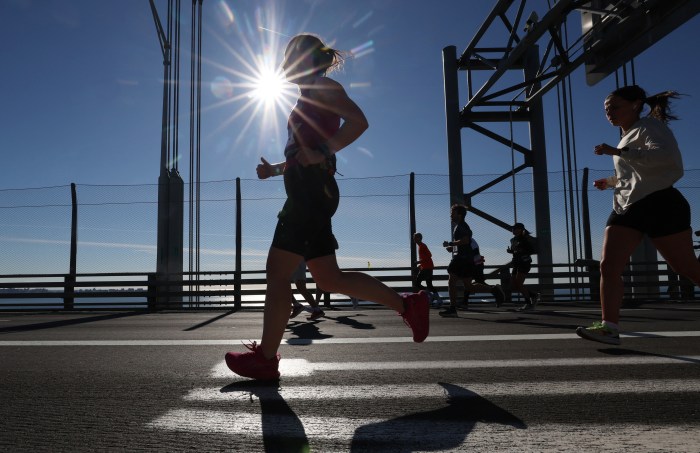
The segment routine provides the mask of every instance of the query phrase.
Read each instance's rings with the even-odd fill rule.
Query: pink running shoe
[[[280,355],[276,354],[275,358],[271,359],[266,359],[263,354],[261,349],[254,340],[251,344],[244,344],[245,347],[249,349],[249,352],[242,353],[234,352],[228,352],[225,356],[226,363],[230,370],[241,376],[259,380],[274,380],[279,379],[280,375],[278,368],[279,365]]]
[[[300,314],[304,309],[305,307],[301,304],[297,303],[292,305],[290,316],[290,319],[294,318]]]
[[[325,312],[323,310],[319,309],[315,310],[314,309],[311,315],[307,317],[307,320],[312,321],[324,316],[325,316]]]
[[[427,291],[420,291],[419,293],[407,294],[402,294],[404,301],[404,312],[402,316],[405,324],[411,328],[413,333],[413,341],[419,343],[424,341],[427,337],[429,333],[429,297]]]

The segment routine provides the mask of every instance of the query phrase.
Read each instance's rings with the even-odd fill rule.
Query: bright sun
[[[253,82],[253,88],[251,92],[252,97],[254,97],[267,103],[271,103],[279,100],[283,93],[287,82],[282,73],[271,69],[266,68],[261,70],[259,76],[256,81]]]
[[[211,108],[230,108],[231,114],[214,130],[218,133],[234,122],[242,118],[241,129],[237,140],[241,140],[251,128],[258,129],[261,140],[268,140],[272,133],[274,137],[283,137],[286,133],[286,124],[285,120],[299,96],[299,91],[297,86],[287,81],[279,64],[283,43],[280,36],[286,36],[260,26],[257,30],[248,30],[250,37],[246,34],[244,29],[239,30],[240,45],[232,48],[229,38],[215,34],[215,38],[229,51],[233,60],[229,66],[212,62],[214,67],[226,73],[222,75],[217,75],[211,83],[211,92],[219,100]],[[270,23],[275,23],[273,11],[271,14]],[[231,103],[236,105],[231,110]]]

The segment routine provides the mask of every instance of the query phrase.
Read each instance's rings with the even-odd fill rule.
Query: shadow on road
[[[509,325],[514,324],[534,327],[573,330],[582,325],[586,325],[601,318],[599,313],[587,313],[565,312],[554,310],[548,310],[538,309],[534,311],[524,312],[519,312],[510,309],[502,314],[513,314],[513,317],[506,317],[490,319],[481,317],[470,317],[469,312],[482,313],[494,313],[493,311],[485,310],[472,310],[460,312],[460,318],[485,323],[492,323],[502,325]],[[625,319],[628,323],[633,321],[637,322],[652,321],[650,318],[631,314],[625,314]],[[663,321],[681,321],[681,319],[667,318],[654,318],[652,322]],[[564,321],[575,321],[573,323]]]
[[[332,320],[340,324],[346,325],[350,327],[355,329],[368,330],[375,329],[374,325],[370,323],[365,323],[352,318],[362,317],[367,315],[360,314],[356,314],[351,316],[349,315],[335,317],[326,316],[327,319]]]
[[[362,426],[356,429],[351,446],[351,452],[389,450],[393,452],[438,451],[462,447],[465,440],[478,422],[485,423],[496,423],[511,426],[517,429],[524,429],[528,426],[517,417],[468,389],[447,383],[438,383],[444,388],[447,399],[447,406],[439,409],[406,415],[382,422]]]
[[[195,325],[186,329],[183,329],[183,331],[192,331],[208,325],[232,314],[239,311],[235,309],[214,317],[208,320]]]
[[[700,360],[691,357],[687,357],[663,354],[622,348],[605,348],[603,349],[599,349],[598,351],[605,354],[617,356],[639,356],[656,357],[667,358],[689,363],[700,364]]]
[[[252,403],[254,395],[260,401],[262,436],[265,452],[309,452],[309,441],[302,423],[296,414],[287,403],[279,392],[278,382],[265,383],[255,380],[232,383],[220,389],[221,393],[236,392],[249,392]]]
[[[311,321],[307,322],[299,321],[291,321],[287,326],[287,330],[298,338],[293,338],[288,340],[288,344],[299,344],[298,340],[316,340],[330,338],[334,335],[323,334],[317,325],[319,321]]]
[[[108,314],[67,319],[22,325],[4,327],[0,328],[0,334],[5,333],[22,332],[46,329],[56,328],[75,325],[121,318],[146,314],[146,312],[140,311],[139,312],[117,313]]]
[[[351,318],[364,315],[355,315],[353,316],[343,316],[333,317],[325,316],[314,321],[290,321],[287,327],[288,331],[297,337],[288,339],[286,344],[295,345],[306,345],[310,344],[311,340],[316,340],[330,338],[334,335],[323,334],[318,325],[322,325],[323,319],[331,320],[341,324],[347,325],[355,329],[375,329],[374,324],[364,323]]]

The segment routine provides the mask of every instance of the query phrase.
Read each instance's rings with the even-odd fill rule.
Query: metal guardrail
[[[266,281],[263,270],[241,272],[240,276],[227,271],[188,273],[160,277],[153,273],[38,274],[0,275],[0,311],[55,310],[112,310],[121,309],[153,311],[175,309],[235,309],[259,307],[264,299]],[[557,264],[553,266],[554,272],[539,272],[535,265],[525,284],[537,286],[545,302],[597,301],[599,275],[596,261],[580,261],[574,264]],[[656,270],[628,270],[624,273],[626,301],[640,303],[652,300],[695,300],[697,291],[692,283],[679,277],[662,262],[650,263]],[[400,292],[412,291],[411,269],[407,267],[371,269],[344,269],[367,272]],[[499,283],[507,287],[509,268],[505,266],[486,266],[486,279],[489,284]],[[436,267],[434,282],[439,291],[447,293],[447,276],[445,267]],[[333,299],[338,304],[350,303],[349,298],[338,297]],[[311,277],[307,282],[315,286]],[[552,282],[544,285],[541,281]]]

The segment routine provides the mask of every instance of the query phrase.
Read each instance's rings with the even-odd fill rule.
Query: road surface
[[[431,309],[431,336],[422,344],[414,344],[400,317],[386,309],[372,308],[327,310],[327,317],[308,323],[303,314],[290,322],[280,353],[282,378],[279,385],[266,385],[234,376],[222,361],[227,350],[243,350],[242,341],[260,338],[262,311],[239,312],[16,314],[0,313],[0,451],[23,452],[50,451],[304,451],[325,452],[434,451],[511,452],[575,451],[700,452],[700,304],[651,304],[623,311],[622,345],[614,347],[578,339],[573,329],[599,319],[599,310],[592,304],[541,306],[537,312],[521,313],[488,305],[474,311],[461,311],[458,319],[442,319]]]

